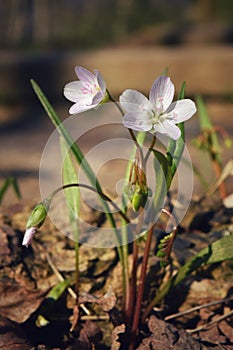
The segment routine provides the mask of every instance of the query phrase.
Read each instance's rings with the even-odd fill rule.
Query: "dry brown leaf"
[[[182,350],[184,349],[189,350],[207,350],[207,348],[199,343],[198,341],[194,339],[186,332],[182,329],[178,330],[176,327],[171,324],[167,323],[162,320],[155,317],[156,316],[151,316],[149,320],[148,325],[151,335],[147,338],[145,338],[137,349],[138,350],[143,350],[147,349],[156,350],[169,350],[167,349]]]
[[[29,318],[32,313],[36,311],[44,299],[46,294],[48,293],[48,290],[44,291],[28,289],[23,285],[18,284],[15,280],[9,278],[5,278],[0,281],[0,312],[1,316],[6,317],[13,321],[20,323],[24,322]]]

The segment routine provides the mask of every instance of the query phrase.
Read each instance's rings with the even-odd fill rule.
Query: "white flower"
[[[29,227],[31,228],[27,228],[25,232],[23,240],[22,245],[28,247],[30,244],[33,238],[33,237],[37,231],[37,227]]]
[[[153,134],[157,132],[164,134],[175,140],[179,138],[181,134],[180,129],[175,124],[185,121],[192,117],[196,110],[195,103],[189,99],[180,100],[172,103],[174,95],[174,86],[169,77],[162,76],[155,80],[150,91],[149,99],[139,92],[138,91],[129,89],[124,91],[120,97],[120,102],[126,113],[123,118],[123,123],[125,127],[139,131],[148,131]]]
[[[68,83],[64,88],[64,94],[67,99],[75,103],[69,110],[70,114],[80,113],[87,110],[94,108],[100,104],[108,95],[106,89],[106,83],[98,70],[94,70],[94,74],[84,68],[78,66],[74,69],[79,80]]]

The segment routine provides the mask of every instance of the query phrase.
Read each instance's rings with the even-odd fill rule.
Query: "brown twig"
[[[233,315],[233,310],[230,311],[230,312],[225,315],[221,316],[214,320],[209,322],[209,323],[206,324],[201,326],[194,329],[190,329],[186,330],[189,334],[195,333],[206,329],[213,325],[213,324],[218,323],[223,320],[227,318],[232,315]]]
[[[183,316],[184,315],[191,313],[195,311],[197,311],[203,308],[206,308],[214,305],[224,303],[233,300],[233,297],[229,298],[223,299],[216,301],[212,302],[202,305],[197,306],[184,311],[167,316],[163,319],[166,321]]]

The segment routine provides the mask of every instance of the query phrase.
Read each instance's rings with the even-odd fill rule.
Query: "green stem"
[[[147,161],[151,152],[152,151],[154,146],[156,142],[156,138],[153,134],[153,137],[150,145],[147,152],[144,160],[145,164],[146,164]]]

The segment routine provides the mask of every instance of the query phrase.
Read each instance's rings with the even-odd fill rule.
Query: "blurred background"
[[[53,128],[33,92],[29,82],[32,77],[39,83],[63,120],[67,117],[70,104],[63,96],[63,88],[66,83],[76,79],[74,67],[79,64],[91,70],[99,69],[107,82],[108,88],[116,98],[126,88],[135,88],[147,94],[154,79],[167,68],[178,91],[183,81],[187,82],[187,96],[193,98],[199,93],[203,96],[210,114],[216,124],[221,124],[232,134],[233,96],[233,0],[70,0],[0,0],[0,123],[1,153],[0,186],[10,174],[18,179],[24,198],[38,198],[38,171],[41,154],[44,146]],[[189,139],[198,135],[198,126],[197,117],[187,124],[187,134]]]

